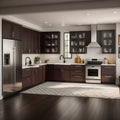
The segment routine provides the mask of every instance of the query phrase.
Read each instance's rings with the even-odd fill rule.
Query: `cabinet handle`
[[[36,53],[38,53],[38,50],[36,48]]]
[[[28,51],[30,54],[30,49]]]
[[[77,78],[81,76],[73,76],[71,77],[76,77]]]
[[[14,32],[12,32],[12,37],[14,37]]]
[[[115,68],[113,67],[103,67],[106,68]]]
[[[75,66],[73,67],[79,68],[83,67],[81,66]]]
[[[112,76],[104,76],[107,77],[114,77]]]

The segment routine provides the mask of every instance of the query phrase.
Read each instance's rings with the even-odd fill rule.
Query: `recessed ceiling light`
[[[48,24],[47,20],[46,22],[45,20],[45,24]]]
[[[117,14],[117,11],[113,11],[114,14]]]
[[[61,26],[64,27],[65,25],[66,24],[62,23]]]

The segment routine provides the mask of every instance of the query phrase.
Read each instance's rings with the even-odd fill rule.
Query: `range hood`
[[[91,25],[91,43],[86,47],[91,48],[95,48],[102,47],[98,44],[97,39],[97,25]]]

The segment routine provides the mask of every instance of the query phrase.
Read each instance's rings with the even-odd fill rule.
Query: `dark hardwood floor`
[[[55,96],[39,95],[23,94],[19,94],[14,96],[0,101],[0,120],[120,120],[120,100],[114,99],[102,99],[83,97],[63,97]]]

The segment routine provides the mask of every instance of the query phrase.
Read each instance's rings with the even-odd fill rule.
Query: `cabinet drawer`
[[[77,69],[83,69],[81,70],[85,69],[85,66],[84,65],[71,65],[71,68],[72,70]]]
[[[71,76],[71,82],[85,82],[85,76]]]
[[[110,75],[115,76],[116,72],[116,67],[114,66],[102,66],[102,67],[101,71],[102,75]]]
[[[32,75],[32,69],[30,68],[26,68],[28,69],[23,69],[22,71],[22,75],[23,79],[25,77],[27,77]]]
[[[81,75],[85,76],[85,70],[84,69],[82,70],[71,70],[71,75]]]
[[[115,81],[116,77],[115,76],[111,76],[106,75],[102,76],[102,78],[101,82],[103,83],[114,84],[115,84]]]

